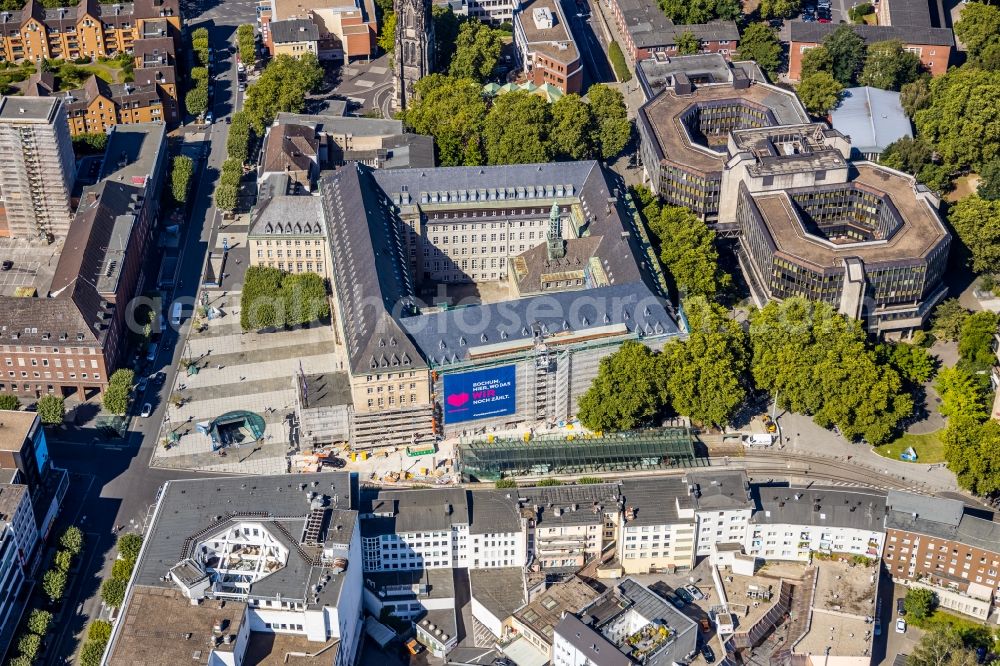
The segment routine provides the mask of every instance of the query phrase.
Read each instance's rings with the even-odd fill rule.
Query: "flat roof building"
[[[580,52],[571,31],[561,4],[556,0],[533,0],[522,5],[514,17],[514,40],[523,73],[536,85],[551,84],[565,94],[581,93],[583,85],[583,65]]]
[[[727,58],[738,50],[740,35],[736,22],[729,20],[718,20],[700,24],[676,24],[666,16],[657,4],[651,0],[614,0],[608,3],[623,41],[622,47],[634,64],[659,52],[669,56],[679,55],[678,41],[681,35],[690,33],[700,40],[702,52],[720,54]]]

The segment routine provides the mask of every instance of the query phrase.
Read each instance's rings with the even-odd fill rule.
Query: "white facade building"
[[[694,503],[697,529],[696,544],[696,557],[710,556],[714,545],[725,543],[744,544],[754,507],[751,495],[749,481],[745,472],[741,470],[720,472],[713,471],[687,474],[685,478]]]

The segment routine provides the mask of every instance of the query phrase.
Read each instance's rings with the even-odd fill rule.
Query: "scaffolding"
[[[594,472],[621,472],[665,469],[700,466],[703,461],[696,457],[693,437],[688,428],[661,428],[617,433],[602,433],[587,435],[560,434],[542,435],[527,439],[503,438],[464,440],[459,444],[458,457],[463,478],[483,481],[509,477],[527,477]]]

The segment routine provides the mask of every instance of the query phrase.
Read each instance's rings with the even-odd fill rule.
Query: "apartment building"
[[[171,481],[165,484],[157,505],[103,662],[111,666],[139,663],[189,663],[195,653],[198,663],[255,664],[271,655],[278,661],[289,652],[311,654],[322,650],[325,663],[342,666],[354,663],[362,639],[362,592],[361,543],[358,523],[356,478],[346,473],[324,473],[298,477],[268,476]],[[148,631],[150,621],[156,624],[158,631]]]
[[[151,36],[137,40],[133,45],[134,67],[133,74],[135,87],[142,89],[154,86],[162,103],[163,120],[168,123],[178,122],[182,116],[179,93],[176,60],[174,48],[175,42],[171,36],[159,36],[167,30],[150,23],[145,27],[151,30]]]
[[[564,613],[578,613],[595,601],[602,594],[578,576],[571,576],[564,580],[553,583],[532,599],[513,613],[506,622],[505,633],[499,637],[520,644],[515,650],[537,655],[537,664],[552,660],[552,647],[555,629]]]
[[[685,479],[695,507],[696,535],[696,557],[710,556],[714,545],[726,543],[745,543],[754,506],[749,480],[745,471],[710,471],[686,474]]]
[[[845,490],[829,488],[772,487],[762,486],[756,489],[755,508],[750,524],[745,553],[768,560],[809,561],[813,553],[858,555],[871,559],[879,559],[885,540],[886,494],[873,490]]]
[[[624,574],[642,574],[694,567],[696,554],[696,530],[695,503],[687,485],[681,478],[667,477],[654,479],[626,479],[620,483],[622,515],[617,537],[619,560]]]
[[[320,59],[342,60],[349,61],[356,58],[367,58],[374,54],[378,27],[373,0],[277,0],[271,0],[269,21],[266,32],[262,31],[265,44],[273,56],[282,51],[296,56],[311,50],[315,33],[315,51]],[[315,26],[315,31],[300,23],[291,23],[276,29],[277,24],[292,20],[307,21]],[[298,45],[298,52],[292,49]]]
[[[134,83],[110,84],[95,76],[87,80],[82,88],[69,91],[64,94],[70,132],[72,136],[84,133],[105,133],[114,125],[160,122],[167,120],[164,105],[156,82],[140,86]]]
[[[593,484],[578,486],[522,488],[517,490],[517,501],[522,515],[527,521],[527,543],[529,560],[532,567],[543,570],[560,569],[576,570],[602,555],[605,547],[614,541],[618,525],[619,501],[618,485],[614,484]]]
[[[75,178],[75,164],[64,102],[60,99],[31,97],[0,97],[0,150],[6,157],[0,165],[0,236],[49,242],[66,237],[72,219],[71,194]]]
[[[142,263],[157,220],[160,193],[164,175],[166,127],[163,123],[117,125],[109,138],[98,183],[84,190],[75,216],[53,272],[39,273],[29,296],[0,290],[0,307],[7,315],[7,327],[0,336],[0,390],[33,397],[48,393],[64,394],[74,391],[81,396],[91,396],[104,390],[110,374],[118,367],[127,337],[128,302],[143,289]]]
[[[609,7],[624,43],[620,46],[634,64],[658,54],[669,56],[679,56],[678,40],[681,35],[689,32],[701,41],[701,53],[718,53],[729,59],[731,55],[737,52],[740,35],[735,21],[713,21],[703,24],[679,25],[670,20],[653,0],[610,0]]]
[[[1000,588],[1000,526],[987,519],[968,513],[962,501],[928,497],[893,491],[887,497],[886,541],[883,559],[886,569],[895,581],[908,585],[929,587],[937,594],[940,605],[986,621]]]
[[[538,86],[550,83],[565,94],[581,93],[583,85],[583,66],[580,52],[574,39],[561,4],[555,0],[532,0],[522,5],[514,17],[514,41],[521,67],[528,80]]]

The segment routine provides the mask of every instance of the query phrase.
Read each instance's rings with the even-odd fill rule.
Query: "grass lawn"
[[[932,433],[920,435],[905,434],[893,442],[872,448],[876,453],[884,457],[899,460],[899,455],[908,447],[913,447],[917,454],[917,464],[927,464],[944,462],[944,445],[940,438],[941,430]]]

